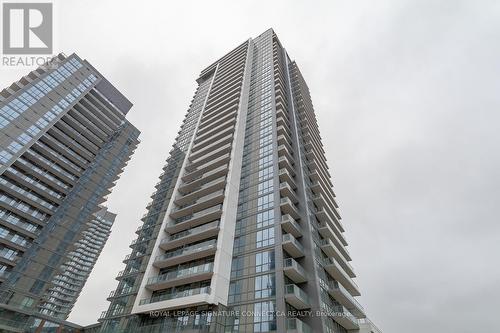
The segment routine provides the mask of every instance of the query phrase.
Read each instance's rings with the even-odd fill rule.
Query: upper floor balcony
[[[306,324],[301,320],[297,318],[287,318],[286,323],[286,332],[289,333],[313,333],[309,325]]]
[[[193,192],[198,190],[201,187],[214,180],[227,175],[229,167],[227,163],[203,174],[201,174],[197,177],[187,182],[183,182],[178,189],[179,193],[186,195]]]
[[[191,192],[185,193],[177,197],[174,201],[176,205],[183,206],[189,204],[194,201],[206,196],[215,191],[219,191],[224,189],[226,185],[226,177],[225,175],[218,178],[202,183],[197,187],[192,190]]]
[[[324,258],[323,261],[323,266],[326,271],[336,280],[340,283],[349,291],[351,295],[356,296],[360,296],[359,288],[349,275],[345,272],[338,262],[337,262],[332,258]]]
[[[214,255],[217,249],[217,239],[213,239],[207,241],[196,244],[183,247],[176,250],[170,251],[162,255],[157,256],[154,261],[153,265],[158,268],[163,268],[179,264],[180,263],[195,260]]]
[[[299,201],[297,195],[295,191],[292,187],[288,182],[281,182],[280,185],[279,190],[280,188],[280,193],[282,197],[286,197],[291,199],[293,203],[297,203]]]
[[[280,203],[280,207],[283,214],[287,214],[291,216],[295,219],[299,219],[300,217],[299,211],[293,202],[288,198],[281,198]]]
[[[194,144],[191,150],[192,152],[196,152],[224,138],[229,136],[232,137],[234,133],[234,128],[230,127],[218,131],[220,132],[216,133],[215,133],[211,136],[207,137],[202,140],[196,140],[195,138]]]
[[[295,219],[293,219],[290,215],[286,214],[282,215],[281,222],[282,229],[287,233],[291,234],[296,238],[298,238],[302,236],[302,230],[301,226],[297,223]]]
[[[302,310],[307,309],[311,307],[309,298],[307,294],[300,288],[294,284],[290,284],[285,286],[285,301],[291,305],[298,310]]]
[[[285,251],[291,256],[295,258],[303,257],[305,253],[303,245],[294,237],[290,234],[284,234],[282,238],[282,246]]]
[[[170,211],[170,217],[174,219],[186,216],[191,215],[199,211],[201,211],[207,208],[215,205],[224,201],[224,191],[225,190],[221,189],[201,197],[187,204],[180,206],[176,207]]]
[[[203,156],[208,155],[209,152],[212,151],[218,147],[223,146],[229,144],[231,144],[233,139],[233,135],[234,134],[230,133],[216,140],[215,140],[211,143],[204,146],[204,147],[200,148],[195,151],[191,151],[190,160],[196,160],[202,157]]]
[[[279,145],[278,148],[278,155],[279,157],[283,156],[288,158],[289,160],[293,160],[293,154],[292,150],[291,150],[284,145]]]
[[[343,327],[348,330],[355,330],[359,329],[359,326],[358,321],[356,317],[352,315],[348,309],[341,305],[337,305],[332,307],[330,311],[331,314],[333,314],[333,319]]]
[[[205,224],[170,235],[164,239],[160,243],[160,247],[164,250],[169,250],[180,246],[184,244],[191,243],[205,239],[215,236],[219,233],[220,227],[220,222],[221,221],[218,220]]]
[[[291,160],[284,156],[280,156],[278,160],[278,164],[280,169],[284,169],[288,171],[288,172],[292,177],[295,176],[295,172],[293,166],[295,161]]]
[[[297,188],[297,186],[294,179],[293,178],[292,174],[286,169],[280,169],[279,172],[279,176],[280,182],[287,182],[293,189]]]
[[[339,239],[343,239],[342,244],[347,243],[341,233],[343,231],[343,227],[337,219],[324,207],[318,207],[320,208],[316,209],[315,214],[316,218],[322,223],[326,223],[334,226],[333,230],[336,232],[338,238],[339,234],[340,235]],[[350,260],[350,258],[349,254],[346,249],[345,251],[346,251],[345,255],[348,260]]]
[[[219,157],[224,156],[230,153],[232,148],[232,144],[231,143],[227,143],[223,145],[218,147],[217,148],[212,150],[206,154],[204,154],[195,159],[190,158],[191,164],[190,162],[186,168],[188,170],[198,169],[199,167],[203,166]]]
[[[354,315],[358,318],[365,318],[366,316],[364,309],[361,305],[350,293],[347,289],[336,281],[327,281],[328,287],[328,292],[335,300],[341,304],[346,308]]]
[[[192,283],[206,280],[211,278],[213,274],[213,263],[207,263],[200,265],[168,272],[168,273],[152,277],[147,280],[146,288],[152,290],[157,290],[166,289],[170,287]]]
[[[208,162],[195,168],[186,167],[186,171],[182,177],[183,182],[189,182],[195,180],[199,178],[204,174],[217,168],[223,165],[227,165],[230,160],[230,153],[223,155]]]
[[[204,294],[211,294],[211,288],[207,286],[203,287],[185,290],[179,291],[175,291],[168,293],[162,293],[161,295],[157,295],[150,298],[144,299],[140,301],[139,305],[143,305],[148,304],[165,301],[174,299],[183,298],[195,295]]]
[[[307,274],[305,270],[295,259],[291,258],[284,259],[283,267],[284,273],[284,274],[296,283],[302,283],[307,281]]]
[[[200,142],[205,140],[214,135],[222,131],[228,129],[232,129],[234,132],[234,127],[236,123],[236,117],[233,117],[220,124],[201,134],[196,136],[196,142]]]
[[[186,215],[169,222],[166,227],[166,231],[171,234],[175,233],[195,227],[203,224],[209,222],[216,220],[221,218],[222,212],[222,204],[219,204],[188,215]]]

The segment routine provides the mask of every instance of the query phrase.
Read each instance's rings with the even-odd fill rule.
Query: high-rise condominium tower
[[[109,297],[111,303],[100,319],[104,332],[279,332],[339,332],[376,330],[366,318],[364,310],[355,298],[361,292],[353,279],[355,275],[335,197],[308,88],[296,63],[291,60],[273,31],[269,30],[256,38],[248,40],[202,71],[197,81],[198,87],[156,188],[131,247],[133,252],[125,259],[126,268],[117,277],[119,284]]]
[[[45,327],[55,327],[67,317],[105,241],[114,217],[98,206],[104,202],[137,145],[139,132],[125,117],[132,104],[91,65],[74,54],[68,57],[61,54],[45,65],[30,73],[0,92],[0,328],[16,331],[45,331]]]
[[[51,296],[41,306],[41,313],[58,318],[66,318],[69,314],[80,293],[98,258],[111,232],[111,228],[117,215],[109,212],[106,207],[100,207],[93,217],[88,223],[88,228],[82,232],[83,237],[75,243],[74,250],[69,252],[67,261],[64,264],[64,270],[53,278],[52,285],[47,292]]]

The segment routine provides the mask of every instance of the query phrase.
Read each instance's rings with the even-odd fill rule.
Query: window
[[[24,297],[24,298],[21,303],[21,308],[27,308],[32,307],[30,306],[34,303],[34,299],[29,297]]]
[[[255,254],[256,267],[255,270],[258,273],[268,271],[275,268],[275,258],[274,251],[265,251],[267,252],[263,252]]]
[[[254,303],[254,332],[268,332],[276,330],[276,319],[274,306],[274,302],[270,301],[268,302]]]
[[[273,274],[265,274],[267,275],[263,275],[255,277],[255,297],[256,299],[261,298],[266,298],[275,295],[275,275]]]
[[[272,227],[267,229],[261,230],[257,232],[256,247],[258,248],[266,246],[273,245],[274,243],[274,227]]]
[[[260,228],[268,226],[273,224],[274,222],[274,211],[273,209],[262,212],[261,212],[256,215],[257,223],[257,228]]]

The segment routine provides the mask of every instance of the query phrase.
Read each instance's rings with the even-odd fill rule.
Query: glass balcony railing
[[[196,200],[185,204],[174,208],[171,213],[180,211],[190,207],[193,207],[198,204],[208,201],[212,199],[220,196],[224,194],[224,190],[222,189],[199,198]]]
[[[309,304],[309,298],[307,294],[300,288],[297,285],[293,284],[288,284],[290,285],[285,285],[285,294],[293,294],[303,302]]]
[[[284,234],[282,240],[283,244],[285,242],[290,242],[292,243],[298,248],[302,251],[304,251],[304,249],[303,245],[298,242],[291,234]]]
[[[183,216],[179,218],[175,219],[175,221],[174,225],[177,224],[203,216],[212,213],[216,212],[222,209],[222,203],[218,205],[214,206],[197,212],[189,215]]]
[[[312,333],[312,331],[310,327],[298,318],[287,318],[286,322],[286,326],[287,332],[292,331],[299,333]]]
[[[201,294],[209,294],[211,293],[211,289],[207,285],[207,287],[196,288],[194,289],[190,289],[182,291],[178,291],[151,297],[152,298],[143,299],[140,301],[140,305],[148,304],[174,299],[186,297]]]
[[[293,268],[297,270],[298,272],[304,276],[306,276],[306,272],[304,268],[295,260],[292,258],[286,258],[288,259],[284,259],[284,267],[287,268]]]
[[[179,239],[187,237],[191,235],[198,234],[211,229],[216,228],[220,225],[220,220],[218,220],[203,225],[174,234],[167,238],[162,240],[160,244],[163,244]]]
[[[150,285],[155,284],[166,281],[186,277],[206,273],[213,272],[213,263],[207,263],[200,265],[196,266],[178,270],[157,276],[149,278],[147,284]]]
[[[202,251],[216,247],[217,241],[218,240],[215,239],[211,240],[194,245],[185,247],[174,251],[168,252],[155,258],[155,262],[163,261],[172,258],[184,255],[191,253]]]
[[[337,291],[341,293],[355,306],[362,311],[364,311],[364,309],[362,305],[354,298],[346,288],[336,281],[330,281],[325,281],[329,289]]]

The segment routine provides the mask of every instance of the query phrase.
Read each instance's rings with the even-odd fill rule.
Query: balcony
[[[328,293],[337,301],[347,308],[354,315],[358,318],[364,318],[366,317],[364,309],[358,301],[350,294],[348,290],[343,287],[342,285],[335,281],[328,281]]]
[[[320,230],[324,230],[325,228],[330,229],[330,232],[322,232],[322,236],[323,235],[329,234],[329,238],[324,239],[320,241],[320,245],[322,250],[330,257],[335,258],[341,265],[351,278],[356,276],[352,267],[344,255],[341,253],[344,253],[338,249],[343,247],[342,246],[336,237],[332,232],[328,225],[320,224]]]
[[[289,122],[287,117],[279,116],[277,118],[277,125],[278,127],[282,126],[288,129],[289,129],[289,127],[288,122]]]
[[[278,128],[278,145],[284,145],[286,144],[291,149],[292,140],[290,136],[291,135],[282,129],[284,128]]]
[[[290,284],[285,286],[285,301],[291,305],[295,308],[299,310],[307,309],[310,308],[310,304],[309,299],[306,293],[296,285],[294,284]]]
[[[219,113],[219,115],[210,119],[201,122],[198,128],[197,132],[197,136],[202,136],[206,133],[207,133],[223,124],[227,124],[230,121],[235,119],[236,117],[236,112],[234,111],[228,111],[231,109],[226,109],[223,115]],[[239,92],[235,94],[237,95]]]
[[[307,275],[305,270],[297,261],[292,258],[291,258],[284,259],[283,267],[284,273],[287,276],[293,281],[296,283],[302,283],[307,281]]]
[[[289,183],[285,182],[281,182],[279,187],[281,196],[283,197],[287,197],[291,199],[293,203],[297,203],[298,202],[298,198],[296,193],[295,190],[293,190]]]
[[[327,187],[323,182],[317,181],[313,181],[310,187],[314,194],[321,194],[326,195],[329,199],[334,205],[335,207],[339,207],[335,199],[335,194],[332,188],[333,187]]]
[[[137,275],[139,272],[140,271],[136,269],[132,269],[128,271],[124,270],[120,271],[115,279],[117,280],[121,280],[123,278],[128,277],[133,275]]]
[[[234,129],[232,128],[228,128],[221,131],[215,135],[209,137],[203,140],[197,141],[197,139],[195,139],[195,144],[192,149],[192,153],[202,149],[207,146],[210,145],[220,139],[229,135],[233,135]]]
[[[292,175],[289,173],[287,169],[280,169],[279,172],[279,176],[280,182],[286,182],[290,184],[293,189],[297,188],[297,187]]]
[[[170,222],[166,227],[166,231],[171,234],[175,233],[198,226],[208,222],[210,222],[220,218],[222,214],[222,204],[220,204],[215,206],[202,210],[187,216],[182,217]]]
[[[340,240],[338,236],[339,234],[343,236],[336,228],[332,223],[328,222],[319,222],[318,224],[317,222],[318,232],[325,238],[327,238],[332,239],[337,246],[344,246],[345,244],[344,242],[340,241]],[[344,236],[342,239],[345,240]]]
[[[283,156],[289,159],[289,160],[293,160],[292,152],[284,145],[279,145],[278,148],[278,154],[280,157]]]
[[[278,145],[285,144],[287,144],[289,147],[292,142],[291,138],[289,134],[285,128],[281,126],[277,128],[277,132],[278,138],[277,136]]]
[[[196,242],[205,239],[215,236],[219,233],[220,227],[220,221],[217,220],[206,224],[171,235],[160,242],[160,247],[164,250],[169,250],[180,246],[184,244]]]
[[[341,218],[341,217],[338,211],[335,207],[333,203],[334,202],[331,202],[327,196],[325,196],[321,193],[315,195],[312,199],[317,206],[326,208],[330,215],[334,215],[334,219],[340,222]]]
[[[328,166],[327,166],[325,161],[311,160],[309,157],[310,152],[306,154],[306,157],[310,160],[307,164],[308,167],[311,172],[319,172],[321,177],[323,177],[327,179],[331,179],[331,176],[328,170]]]
[[[147,289],[152,290],[159,290],[164,289],[175,286],[197,282],[210,279],[213,274],[213,263],[210,263],[192,267],[174,271],[161,275],[152,277],[148,279],[146,286]]]
[[[334,313],[333,319],[339,324],[343,327],[348,330],[355,330],[359,329],[358,319],[354,317],[345,307],[341,306],[334,306],[333,309],[335,309],[331,312]]]
[[[287,214],[292,216],[293,218],[297,219],[301,218],[298,210],[293,202],[288,198],[281,198],[280,202],[280,206],[282,213]]]
[[[287,318],[286,323],[286,332],[289,333],[313,333],[310,327],[298,318]]]
[[[326,222],[320,222],[321,228],[324,227],[326,228],[322,231],[325,232],[330,237],[329,235],[334,235],[337,241],[344,246],[347,246],[348,244],[342,232],[339,230],[337,225],[332,222],[332,221],[327,219]],[[326,237],[328,236],[323,236]]]
[[[125,287],[123,288],[111,291],[107,299],[109,301],[114,298],[129,294],[132,294],[137,292],[139,288],[137,287]]]
[[[360,296],[359,288],[349,275],[345,272],[338,262],[331,258],[324,258],[323,263],[324,269],[336,280],[342,284],[349,292],[352,296]]]
[[[201,186],[202,186],[208,182],[227,175],[228,169],[228,163],[203,174],[200,174],[197,178],[190,180],[192,181],[182,183],[177,190],[182,194],[186,194],[190,193],[194,191]]]
[[[291,140],[289,140],[289,136],[287,135],[285,135],[281,134],[283,135],[278,135],[277,140],[278,145],[284,145],[289,152],[293,152],[293,149],[291,145]]]
[[[224,199],[224,190],[219,190],[199,198],[195,201],[185,205],[172,209],[170,213],[170,217],[176,219],[174,218],[179,218],[187,215],[192,214],[205,209],[219,203],[222,203]]]
[[[360,327],[360,332],[382,333],[382,332],[371,320],[367,318],[357,320]]]
[[[234,130],[234,126],[236,123],[236,117],[233,117],[222,123],[220,123],[215,127],[211,128],[211,129],[200,134],[196,136],[196,142],[200,142],[205,140],[210,137],[222,131],[227,129],[231,129]]]
[[[276,116],[279,117],[284,117],[285,119],[289,119],[288,113],[285,108],[282,102],[277,102],[276,105],[277,113],[276,111]]]
[[[224,176],[208,181],[207,181],[197,188],[193,189],[192,191],[180,196],[175,199],[175,204],[180,206],[188,204],[205,196],[215,191],[224,189],[226,185],[226,176]]]
[[[209,287],[202,287],[200,288],[192,289],[176,292],[165,294],[160,295],[162,296],[155,296],[150,298],[144,299],[140,301],[139,305],[143,305],[175,299],[187,297],[195,295],[204,294],[210,294],[211,292],[211,288]]]
[[[304,249],[302,245],[290,234],[284,234],[282,240],[282,246],[285,251],[291,256],[294,258],[304,257]]]
[[[343,226],[341,224],[339,220],[338,220],[329,213],[325,208],[326,207],[321,207],[316,210],[315,215],[320,222],[326,222],[334,224],[335,226],[340,232],[344,232]]]
[[[209,256],[214,255],[217,249],[217,240],[213,239],[208,241],[193,245],[189,246],[170,252],[164,254],[156,257],[152,265],[158,268],[163,268],[171,266],[180,264],[180,263],[194,260],[203,258]]]
[[[226,144],[225,146],[219,147],[196,159],[190,160],[192,162],[186,168],[190,170],[195,169],[199,167],[207,164],[219,157],[228,155],[231,152],[232,146],[231,144]]]
[[[218,147],[225,146],[223,145],[231,144],[233,139],[233,135],[229,134],[209,144],[202,148],[197,150],[194,152],[192,151],[189,159],[191,160],[195,160],[202,157],[203,156],[209,154],[211,150],[212,151]]]
[[[186,166],[186,171],[182,178],[183,181],[188,182],[197,179],[204,174],[222,165],[227,164],[230,160],[230,154],[226,154],[210,161],[196,168],[188,166]]]
[[[295,173],[293,167],[294,162],[293,161],[288,159],[284,156],[280,157],[279,156],[278,162],[279,168],[287,170],[292,177],[296,174]]]
[[[110,318],[122,316],[129,314],[132,308],[133,307],[126,307],[122,308],[118,308],[113,310],[103,311],[98,321],[102,321],[105,318]]]
[[[283,230],[290,234],[291,234],[296,238],[298,238],[302,236],[302,230],[299,224],[289,215],[283,215],[281,221],[281,225]]]

